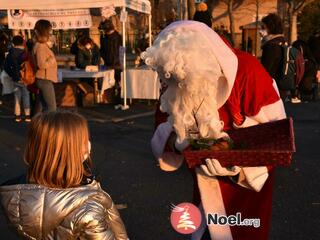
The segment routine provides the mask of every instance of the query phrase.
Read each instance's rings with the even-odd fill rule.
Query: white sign
[[[14,10],[8,10],[8,24],[10,29],[33,29],[36,22],[40,19],[45,19],[51,22],[53,29],[69,29],[90,28],[92,25],[92,20],[89,9],[79,9],[57,10],[25,10],[18,9]]]
[[[123,10],[122,9],[120,16],[120,22],[126,22],[127,20],[127,15],[128,15],[127,11]]]

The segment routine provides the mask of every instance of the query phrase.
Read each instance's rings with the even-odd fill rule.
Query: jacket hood
[[[101,194],[100,186],[98,182],[94,181],[90,184],[74,188],[60,189],[50,188],[35,184],[23,184],[4,186],[0,187],[0,198],[1,204],[11,224],[13,224],[20,234],[37,239],[42,239],[57,227],[65,218],[69,214],[86,201],[91,198]]]

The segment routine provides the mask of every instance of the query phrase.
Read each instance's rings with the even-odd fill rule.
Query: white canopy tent
[[[87,8],[98,8],[112,5],[115,7],[126,7],[136,11],[148,14],[151,14],[151,5],[149,0],[44,0],[46,1],[38,0],[11,0],[13,1],[5,0],[0,0],[0,9],[21,9],[25,10],[44,9],[64,9]]]
[[[149,0],[26,0],[16,0],[12,1],[6,0],[0,0],[0,9],[8,10],[13,9],[31,10],[44,9],[48,10],[53,9],[72,9],[93,8],[97,8],[109,6],[120,7],[122,8],[122,29],[123,47],[125,50],[126,44],[125,40],[126,38],[126,8],[143,13],[148,14],[149,16],[149,44],[151,47],[151,5]],[[122,107],[123,110],[128,109],[127,101],[126,80],[126,54],[123,54],[123,80],[124,103]]]

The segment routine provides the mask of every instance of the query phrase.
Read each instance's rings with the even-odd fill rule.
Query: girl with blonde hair
[[[0,187],[1,203],[11,226],[16,230],[19,235],[25,239],[110,239],[122,240],[127,239],[126,229],[110,196],[101,189],[100,185],[95,179],[91,172],[92,162],[90,158],[90,149],[89,134],[87,122],[82,116],[75,113],[58,111],[40,114],[34,117],[29,129],[24,159],[28,167],[27,175],[7,182]]]

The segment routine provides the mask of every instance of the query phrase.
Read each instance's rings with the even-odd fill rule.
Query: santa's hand
[[[234,176],[240,173],[241,168],[237,166],[235,166],[231,168],[226,168],[222,167],[218,160],[214,159],[206,159],[206,164],[200,165],[200,167],[206,175],[211,176]]]

